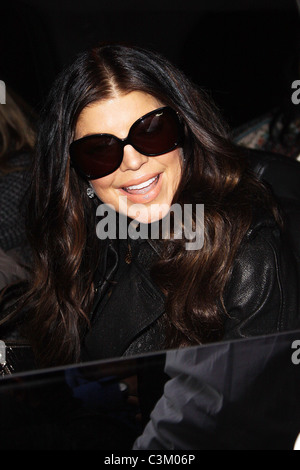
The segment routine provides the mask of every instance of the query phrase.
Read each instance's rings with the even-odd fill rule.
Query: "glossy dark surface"
[[[0,449],[48,450],[52,449],[81,450],[131,450],[136,438],[141,435],[153,409],[163,392],[165,383],[169,380],[169,385],[180,383],[179,389],[172,388],[174,393],[181,393],[183,397],[190,392],[189,380],[180,380],[183,376],[188,377],[192,358],[199,360],[199,368],[195,379],[212,387],[222,395],[222,405],[216,414],[210,414],[206,405],[207,396],[200,400],[201,412],[196,423],[198,428],[191,443],[193,449],[259,449],[291,449],[300,431],[300,330],[287,333],[175,351],[142,356],[124,360],[106,361],[83,365],[17,374],[0,379]],[[181,426],[171,429],[179,449],[187,448],[186,437],[189,433],[189,420],[183,416]],[[136,378],[138,402],[120,391],[119,382],[125,382],[129,378]],[[190,412],[194,415],[199,412],[191,402]],[[208,415],[214,427],[207,426]],[[199,385],[200,398],[203,389]],[[168,366],[165,374],[166,357]]]

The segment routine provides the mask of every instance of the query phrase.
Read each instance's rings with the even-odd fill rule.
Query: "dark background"
[[[0,1],[0,77],[38,111],[57,73],[66,65],[72,61],[78,52],[100,41],[121,41],[149,47],[162,53],[186,72],[191,79],[209,91],[231,126],[236,127],[276,106],[291,95],[291,84],[300,74],[298,64],[300,19],[295,0],[155,0],[148,1],[102,0],[40,0]]]

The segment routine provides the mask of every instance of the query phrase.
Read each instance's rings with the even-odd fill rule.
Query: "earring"
[[[94,189],[92,187],[88,187],[87,190],[87,196],[92,199],[93,197],[94,199],[95,194]]]

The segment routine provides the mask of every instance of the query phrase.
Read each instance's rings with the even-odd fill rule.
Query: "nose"
[[[128,144],[124,148],[123,159],[120,168],[121,171],[132,170],[138,170],[143,164],[147,163],[148,159],[148,157],[140,153],[132,146]]]

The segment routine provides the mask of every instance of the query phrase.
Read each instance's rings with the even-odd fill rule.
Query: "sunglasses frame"
[[[143,155],[153,157],[166,154],[181,146],[183,139],[183,126],[179,116],[178,112],[169,106],[163,106],[147,113],[141,117],[136,120],[131,126],[128,133],[127,138],[121,139],[116,136],[112,134],[107,133],[103,133],[88,135],[76,140],[71,143],[69,149],[71,164],[83,177],[89,180],[99,179],[112,173],[117,170],[120,166],[123,160],[124,156],[124,148],[126,145],[130,145]],[[171,111],[177,115],[178,125],[178,138],[174,145],[170,148],[165,151],[157,153],[147,153],[139,148],[131,142],[131,135],[135,128],[145,119],[152,115],[156,114],[166,110]],[[99,176],[89,175],[85,173],[81,170],[79,165],[77,165],[72,156],[73,150],[78,143],[90,140],[96,137],[102,137],[100,136],[111,137],[116,140],[121,144],[122,148],[121,158],[119,160],[118,165],[115,166],[114,169]]]

